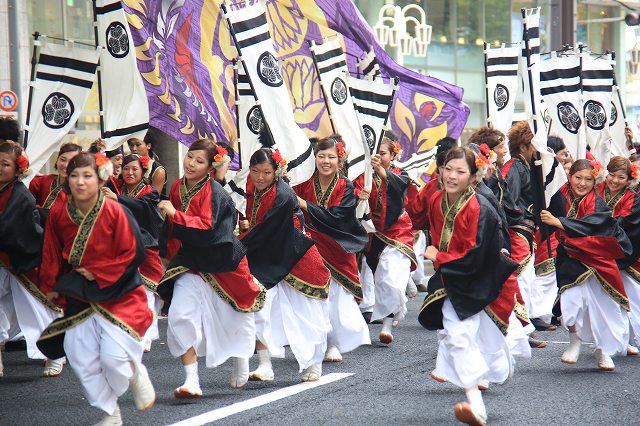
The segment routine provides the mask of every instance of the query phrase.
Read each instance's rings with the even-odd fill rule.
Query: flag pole
[[[102,94],[101,72],[101,68],[102,64],[99,58],[97,69],[98,96],[99,106],[100,130],[100,134],[103,139],[106,137],[105,133],[104,114]],[[97,11],[97,5],[96,1],[93,1],[94,34],[95,39],[94,41],[94,45],[98,50],[98,38]]]
[[[488,73],[488,60],[487,49],[489,48],[489,44],[486,42],[484,42],[484,52],[483,50],[484,58],[484,66],[485,86],[486,108],[487,126],[492,127],[490,122],[489,99],[489,95],[488,76],[487,71]]]
[[[526,20],[527,14],[526,9],[522,8],[521,12],[523,20],[523,37],[524,45],[523,52],[525,55],[527,66],[528,83],[531,107],[533,127],[533,135],[536,136],[538,127],[537,118],[537,111],[538,105],[535,105],[535,97],[533,93],[533,88],[531,68],[531,57],[530,40]],[[540,187],[538,196],[539,210],[543,210],[546,206],[545,193],[545,179],[544,172],[542,168],[542,157],[540,152],[536,152],[535,160],[532,167],[536,167],[539,175],[538,183]],[[539,220],[535,221],[540,224],[540,230],[542,237],[546,239],[547,243],[548,257],[552,258],[552,251],[548,226]],[[534,207],[534,212],[537,210]]]
[[[25,149],[27,148],[31,111],[33,96],[33,91],[36,73],[37,60],[36,60],[40,44],[39,37],[40,37],[40,33],[36,31],[33,35],[34,39],[34,44],[32,52],[31,67],[31,73],[30,82],[25,124],[24,137],[23,144]]]

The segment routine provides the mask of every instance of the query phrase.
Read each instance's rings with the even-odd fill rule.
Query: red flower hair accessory
[[[493,163],[497,160],[497,156],[493,150],[491,150],[487,144],[483,143],[479,147],[483,155],[492,163]]]
[[[216,145],[216,149],[217,153],[214,157],[214,162],[218,163],[223,161],[225,156],[227,156],[228,152],[225,148],[220,145]]]
[[[591,173],[597,183],[601,183],[605,181],[606,174],[605,170],[601,163],[596,160],[590,160],[591,166],[592,164],[593,169]]]
[[[29,171],[29,160],[25,152],[23,150],[22,153],[16,158],[17,174],[18,179],[20,180],[27,176],[27,175]]]
[[[491,161],[481,153],[476,154],[475,164],[477,169],[476,176],[476,181],[481,182],[484,177],[488,169],[491,164]]]
[[[105,154],[101,152],[97,152],[95,155],[95,160],[98,171],[98,175],[99,179],[106,182],[113,173],[113,164]]]
[[[338,155],[339,158],[343,158],[346,154],[346,150],[344,144],[345,143],[341,141],[337,141],[336,144],[335,144]]]
[[[392,150],[395,155],[398,155],[400,152],[401,148],[399,143],[397,142],[392,142]]]
[[[287,162],[282,156],[279,150],[275,149],[274,151],[273,149],[271,156],[277,166],[276,173],[277,176],[282,176],[283,173],[287,164]]]
[[[632,183],[631,181],[632,186],[637,186],[639,182],[640,184],[640,173],[637,165],[630,161],[629,160],[629,164],[630,174],[632,178]]]
[[[151,160],[149,156],[139,156],[139,160],[143,169],[149,169],[150,165],[150,160]]]

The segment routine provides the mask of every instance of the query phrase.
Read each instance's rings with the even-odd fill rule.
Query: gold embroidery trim
[[[324,259],[323,260],[324,264],[329,270],[333,279],[358,300],[363,300],[363,295],[362,288],[360,284],[355,282],[342,273],[336,268]]]
[[[328,202],[331,195],[337,184],[338,180],[338,174],[336,173],[325,191],[323,193],[319,178],[317,172],[314,176],[314,193],[316,200],[318,206],[325,208],[327,208]]]
[[[506,336],[507,335],[508,323],[504,322],[488,305],[484,309],[485,312],[489,317],[495,324],[502,333],[502,334]]]
[[[199,274],[205,282],[207,282],[218,295],[222,299],[232,307],[235,311],[247,313],[256,312],[263,308],[266,298],[266,290],[262,284],[261,284],[253,277],[254,282],[260,287],[260,292],[256,298],[252,306],[246,309],[240,308],[237,304],[225,291],[219,284],[215,278],[211,273],[206,273],[200,272]]]
[[[260,207],[263,196],[274,186],[275,182],[269,185],[268,187],[261,191],[256,189],[254,193],[254,202],[252,208],[252,212],[249,227],[250,228],[254,227],[256,223],[258,211]]]
[[[629,267],[624,270],[638,283],[640,283],[640,272],[631,267]]]
[[[371,213],[372,217],[376,219],[380,219],[382,211],[382,199],[383,195],[382,186],[382,179],[376,174],[378,173],[373,173],[373,183],[375,184],[377,191],[376,205],[374,210]]]
[[[158,283],[154,281],[142,274],[140,274],[142,278],[143,284],[145,287],[154,293],[158,293],[157,292]]]
[[[35,283],[34,283],[27,277],[23,274],[17,274],[19,275],[14,275],[17,280],[36,300],[49,309],[54,312],[61,315],[64,313],[62,308],[53,304],[47,300],[46,296],[42,292]]]
[[[445,288],[440,288],[433,293],[427,296],[427,297],[424,301],[420,309],[420,314],[431,304],[446,297],[447,297],[447,292]]]
[[[626,191],[624,190],[619,191],[615,196],[612,196],[607,186],[605,184],[604,193],[604,199],[607,205],[611,208],[612,212],[612,216],[613,215],[613,211],[615,207],[622,197],[625,195]]]
[[[87,246],[88,241],[104,204],[104,197],[101,192],[99,192],[97,202],[91,209],[84,218],[81,219],[81,223],[77,223],[77,221],[81,216],[81,212],[76,207],[73,201],[73,197],[69,197],[67,207],[67,209],[72,219],[79,227],[78,231],[72,245],[69,256],[69,263],[74,266],[78,266],[81,264],[83,256]]]
[[[210,175],[207,174],[204,178],[195,184],[191,189],[187,189],[186,185],[187,179],[183,178],[180,184],[179,189],[182,213],[188,210],[190,203],[193,198],[205,185],[210,180]]]
[[[50,188],[50,192],[43,204],[42,207],[49,210],[51,206],[54,202],[61,191],[62,191],[63,187],[59,182],[59,174],[52,182]]]
[[[45,340],[54,337],[63,333],[67,330],[83,322],[89,318],[95,311],[90,307],[89,307],[72,316],[60,320],[52,323],[45,329],[38,340]]]
[[[443,194],[441,203],[441,207],[444,218],[444,222],[440,240],[439,249],[441,251],[448,251],[448,246],[453,235],[455,219],[457,215],[471,198],[475,192],[473,186],[468,186],[467,188],[460,196],[452,206],[448,205],[447,193]]]
[[[322,287],[315,286],[297,277],[292,274],[289,274],[282,279],[287,284],[293,289],[299,293],[305,296],[316,299],[325,300],[328,298],[329,292],[329,288],[330,278]]]
[[[388,237],[380,232],[376,232],[374,235],[387,245],[392,247],[398,250],[404,255],[409,258],[410,261],[415,265],[417,265],[417,259],[415,253],[413,249],[402,243],[398,241]]]
[[[125,183],[122,190],[122,195],[127,196],[134,198],[137,198],[138,194],[142,192],[146,185],[144,181],[145,180],[141,180],[132,191],[128,191],[127,185]]]
[[[159,283],[160,284],[173,279],[190,270],[186,267],[182,266],[178,266],[166,270],[164,274]]]
[[[536,265],[535,266],[535,270],[536,276],[545,276],[555,272],[555,260],[554,258],[550,258]]]
[[[136,340],[141,342],[142,337],[131,327],[112,313],[102,306],[96,303],[91,303],[91,307],[105,319],[110,323],[128,334]]]

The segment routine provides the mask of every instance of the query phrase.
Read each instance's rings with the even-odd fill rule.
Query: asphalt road
[[[436,334],[422,329],[417,322],[416,315],[424,294],[420,294],[410,302],[407,318],[394,330],[395,340],[389,347],[377,343],[380,325],[370,325],[373,344],[345,355],[342,363],[325,365],[323,373],[353,373],[353,375],[221,419],[217,423],[225,425],[455,425],[453,405],[465,399],[463,391],[448,383],[439,384],[428,376],[435,364],[437,343]],[[566,331],[539,333],[551,342],[549,347],[534,351],[532,359],[519,362],[514,377],[501,385],[494,385],[484,393],[490,425],[639,425],[640,358],[616,358],[616,372],[600,373],[590,350],[585,347],[576,366],[566,366],[559,361],[566,344],[568,337]],[[121,397],[120,404],[125,425],[167,425],[223,407],[296,385],[300,382],[296,363],[289,352],[285,360],[274,360],[276,380],[270,383],[251,382],[242,390],[231,389],[227,384],[231,369],[230,362],[211,370],[200,366],[200,377],[204,395],[201,399],[185,402],[173,398],[172,390],[183,382],[183,371],[178,360],[171,357],[166,346],[166,320],[161,320],[161,340],[155,342],[152,351],[145,355],[145,362],[157,392],[157,403],[148,413],[136,413],[129,391]],[[6,377],[0,378],[0,425],[91,425],[100,420],[102,413],[89,405],[83,397],[80,385],[69,367],[57,378],[41,378],[42,363],[27,359],[25,351],[8,351],[3,354]]]

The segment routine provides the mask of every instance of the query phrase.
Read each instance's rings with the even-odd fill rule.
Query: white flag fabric
[[[487,119],[491,126],[499,130],[506,135],[511,127],[515,108],[515,101],[518,88],[518,63],[520,51],[519,45],[507,46],[503,46],[499,48],[492,48],[487,44],[485,51],[485,67],[487,90],[488,116]]]
[[[244,214],[246,207],[246,200],[245,196],[246,184],[249,173],[249,161],[254,152],[262,147],[259,141],[259,135],[265,128],[264,120],[260,106],[257,103],[248,77],[241,62],[236,63],[237,71],[236,94],[237,113],[238,145],[238,154],[240,157],[239,168],[238,172],[232,171],[227,172],[227,184],[225,188],[235,203],[236,209]]]
[[[585,53],[582,62],[582,86],[583,116],[587,143],[591,148],[590,153],[600,162],[606,166],[612,156],[611,139],[609,132],[609,118],[611,110],[613,83],[613,69],[608,59],[596,59]]]
[[[529,122],[534,135],[532,143],[541,156],[540,160],[536,162],[536,166],[541,166],[543,179],[544,201],[547,208],[553,196],[567,180],[564,170],[555,157],[547,148],[547,130],[541,110],[540,65],[540,46],[539,29],[540,7],[530,9],[522,9],[523,17],[523,76],[525,96],[525,109],[529,116]]]
[[[58,148],[62,139],[74,126],[85,105],[95,78],[99,55],[97,49],[55,44],[46,41],[46,38],[41,38],[39,42],[41,46],[38,61],[35,65],[35,80],[31,82],[30,107],[27,114],[28,122],[25,126],[25,136],[26,152],[30,160],[31,173],[25,181],[26,185],[44,165]]]
[[[97,41],[100,48],[100,66],[98,70],[100,104],[102,109],[101,116],[101,136],[105,141],[107,150],[112,150],[123,144],[128,138],[135,137],[143,140],[149,125],[149,110],[143,81],[137,67],[135,49],[124,11],[119,0],[95,0],[95,16],[97,28]]]
[[[423,171],[429,168],[435,160],[437,150],[437,146],[426,152],[417,153],[413,153],[411,157],[405,162],[395,161],[394,162],[396,166],[408,172],[412,170],[416,170]]]
[[[380,75],[380,68],[376,58],[375,53],[372,48],[366,55],[357,62],[357,67],[358,73],[366,79],[370,80],[375,79],[376,76]]]
[[[626,121],[623,104],[622,103],[619,88],[614,82],[611,107],[609,119],[609,131],[611,138],[611,154],[614,156],[622,156],[629,157],[630,153],[626,143],[626,137],[625,133]]]
[[[358,124],[358,117],[349,90],[347,80],[348,72],[346,56],[337,38],[318,45],[312,40],[311,50],[325,98],[330,120],[336,132],[340,134],[348,150],[348,176],[352,181],[365,171],[364,147],[360,128]]]
[[[363,145],[364,163],[364,188],[370,191],[372,183],[372,176],[371,155],[377,152],[383,137],[396,89],[395,84],[385,83],[381,78],[366,80],[353,77],[346,75],[349,89],[357,114],[361,137],[367,143]],[[375,227],[371,221],[368,201],[360,200],[355,214],[365,229],[369,232],[375,232]]]
[[[264,119],[271,132],[275,141],[275,145],[288,162],[287,174],[292,185],[297,185],[311,178],[315,169],[315,160],[310,142],[295,120],[288,91],[284,82],[280,66],[277,60],[269,31],[264,4],[259,2],[253,5],[226,13],[227,18],[239,52],[247,67],[248,75],[261,106]]]
[[[550,125],[549,134],[562,138],[573,159],[584,158],[584,152],[579,152],[579,135],[582,125],[582,111],[580,99],[581,92],[580,71],[580,57],[572,56],[553,57],[547,60],[542,61],[540,65],[540,75],[541,93],[548,110]]]

